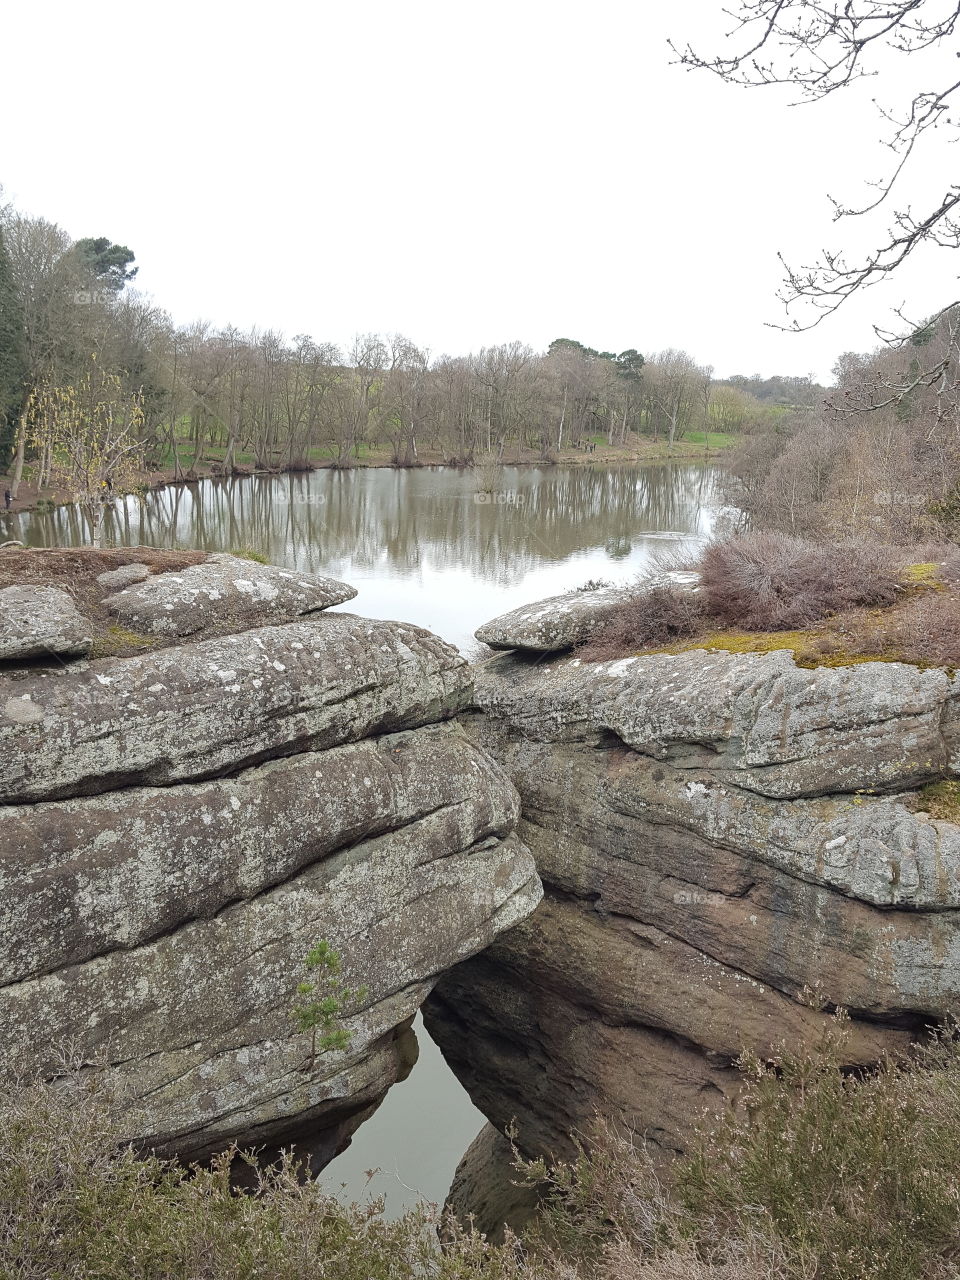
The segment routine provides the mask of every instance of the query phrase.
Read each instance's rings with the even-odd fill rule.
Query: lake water
[[[717,509],[714,471],[710,466],[669,464],[629,468],[506,468],[483,479],[492,491],[480,492],[477,472],[435,468],[411,470],[371,469],[213,480],[153,491],[142,500],[131,498],[107,515],[104,544],[258,551],[275,564],[332,575],[357,587],[358,597],[342,608],[366,616],[406,620],[428,628],[461,647],[470,645],[477,626],[510,608],[577,587],[590,578],[627,583],[657,554],[693,546],[710,534]],[[442,1203],[458,1161],[484,1122],[417,1020],[420,1058],[407,1081],[395,1086],[377,1112],[357,1133],[350,1148],[322,1171],[323,1181],[352,1198],[382,1193],[394,1214],[421,1196]],[[62,508],[52,512],[0,517],[0,541],[14,537],[32,545],[75,545],[86,540],[76,509]],[[368,1185],[365,1171],[380,1169]]]

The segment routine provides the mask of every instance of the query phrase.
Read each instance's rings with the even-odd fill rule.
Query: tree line
[[[953,305],[913,331],[905,340],[883,344],[871,354],[845,354],[835,366],[836,385],[813,403],[744,438],[728,456],[724,484],[730,500],[754,527],[776,529],[797,535],[839,539],[874,534],[891,543],[955,540],[960,534],[960,305]]]
[[[422,454],[458,465],[530,455],[551,461],[564,449],[626,444],[638,436],[672,445],[692,430],[739,432],[772,415],[758,378],[716,383],[711,370],[680,349],[654,353],[600,351],[573,339],[558,338],[543,353],[515,340],[466,355],[434,355],[404,335],[359,334],[347,351],[302,333],[288,340],[275,330],[174,324],[165,312],[130,286],[137,271],[133,251],[104,237],[73,241],[55,222],[21,213],[9,204],[0,208],[0,471],[8,468],[14,497],[27,467],[34,483],[70,489],[93,493],[113,483],[123,469],[164,470],[187,479],[199,465],[228,475],[246,469],[297,470],[318,462],[346,468],[374,452],[398,466],[418,465]],[[75,475],[82,455],[82,485]]]

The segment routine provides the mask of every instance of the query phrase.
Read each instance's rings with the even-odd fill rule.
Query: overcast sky
[[[917,319],[952,299],[956,272],[942,254],[921,256],[906,276],[803,337],[779,333],[764,324],[780,321],[778,250],[797,263],[837,240],[825,192],[856,198],[881,167],[873,81],[822,106],[791,107],[784,91],[742,91],[672,65],[667,35],[712,49],[725,24],[719,0],[575,0],[366,0],[362,3],[169,0],[164,5],[48,0],[6,8],[0,182],[21,209],[57,220],[75,237],[103,234],[131,246],[141,267],[137,284],[180,323],[196,319],[280,329],[346,345],[357,331],[403,332],[438,355],[518,338],[541,349],[559,335],[605,349],[683,347],[718,373],[810,373],[826,379],[838,353],[875,346],[870,324],[905,300]]]

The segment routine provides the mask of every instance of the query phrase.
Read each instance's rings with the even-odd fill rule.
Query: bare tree
[[[56,490],[69,496],[87,518],[93,543],[100,546],[105,505],[138,488],[142,469],[142,449],[140,434],[143,418],[141,393],[128,393],[117,375],[105,371],[94,358],[85,372],[74,382],[66,385],[44,380],[31,395],[25,414],[29,435],[37,448],[47,456],[51,482]]]
[[[702,408],[710,380],[710,372],[699,366],[687,352],[669,349],[651,358],[645,366],[645,377],[651,404],[655,413],[666,429],[668,444],[671,450],[682,432],[689,427]]]
[[[866,77],[881,76],[885,84],[896,85],[900,60],[949,50],[960,20],[960,5],[953,0],[742,0],[729,11],[735,20],[730,51],[706,57],[689,46],[673,46],[684,66],[713,72],[727,82],[748,87],[788,86],[798,92],[800,102],[818,102]],[[842,249],[826,250],[814,264],[796,267],[783,263],[787,273],[780,296],[788,308],[795,303],[806,304],[805,320],[794,318],[789,327],[798,330],[813,328],[854,294],[888,279],[921,244],[960,248],[960,182],[948,178],[934,202],[915,209],[905,179],[918,152],[936,135],[956,142],[959,122],[949,114],[960,85],[955,62],[945,70],[928,57],[932,83],[928,89],[903,93],[899,101],[877,105],[886,130],[883,141],[892,155],[888,171],[868,183],[870,193],[864,201],[852,204],[833,199],[835,221],[865,216],[888,206],[887,229],[864,257],[850,259]]]

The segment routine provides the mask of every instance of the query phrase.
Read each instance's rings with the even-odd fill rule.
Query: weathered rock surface
[[[466,847],[490,835],[507,836],[517,824],[516,794],[500,769],[451,722],[270,762],[232,777],[172,788],[137,787],[61,802],[0,806],[0,847],[17,850],[16,862],[0,862],[0,934],[16,939],[16,948],[0,953],[0,983],[14,982],[82,963],[106,952],[135,947],[201,917],[210,918],[235,901],[256,897],[342,847],[388,834],[399,826],[429,819],[435,828],[441,823],[454,848]]]
[[[318,615],[124,658],[99,659],[54,670],[17,670],[0,680],[0,1065],[16,1073],[56,1074],[65,1050],[87,1063],[111,1064],[127,1101],[130,1138],[187,1157],[203,1157],[235,1140],[271,1146],[306,1132],[322,1164],[412,1063],[410,1023],[438,976],[529,915],[543,893],[530,855],[517,837],[518,796],[504,771],[449,718],[470,699],[470,670],[456,651],[421,629],[338,614]],[[349,1013],[350,1047],[309,1062],[309,1038],[295,1030],[290,1011],[306,953],[323,938],[343,956],[347,985],[367,990]],[[222,615],[204,622],[205,633],[224,628]],[[244,625],[243,610],[226,614],[226,625]]]
[[[0,661],[20,661],[61,656],[71,657],[87,653],[91,646],[89,627],[78,611],[69,593],[57,587],[33,585],[14,586],[0,588]]]
[[[537,1188],[518,1185],[518,1173],[514,1166],[515,1157],[510,1141],[488,1122],[470,1145],[459,1164],[446,1202],[448,1207],[465,1222],[471,1219],[477,1229],[495,1243],[502,1243],[505,1225],[517,1234],[528,1224],[536,1212],[540,1199]]]
[[[301,573],[224,554],[214,554],[205,561],[176,573],[169,572],[149,577],[110,596],[102,603],[123,625],[147,633],[176,637],[190,636],[210,625],[211,620],[233,619],[236,629],[285,622],[350,600],[358,594],[354,588],[330,578]]]
[[[480,702],[491,714],[522,736],[559,742],[597,742],[612,734],[631,750],[688,769],[708,769],[716,779],[778,799],[875,789],[907,788],[944,775],[958,763],[957,740],[960,729],[960,678],[940,669],[924,670],[898,663],[872,663],[840,668],[799,669],[788,650],[762,655],[693,651],[676,655],[656,654],[591,664],[565,659],[550,667],[510,655],[495,658],[482,668]]]
[[[917,811],[909,790],[956,769],[957,680],[944,671],[881,663],[833,669],[798,670],[790,654],[740,655],[699,651],[587,665],[571,659],[536,664],[520,655],[497,656],[476,668],[476,713],[463,719],[470,736],[506,767],[521,795],[520,836],[532,851],[545,885],[545,901],[518,928],[443,977],[427,1004],[427,1024],[475,1102],[501,1133],[516,1118],[521,1148],[530,1154],[570,1154],[569,1133],[589,1127],[596,1112],[625,1121],[664,1152],[682,1149],[701,1118],[737,1095],[739,1054],[775,1055],[779,1044],[816,1044],[837,1005],[852,1013],[844,1052],[852,1065],[901,1050],[925,1028],[960,1007],[960,828]],[[458,1185],[457,1210],[489,1208],[489,1186],[475,1150]],[[488,1148],[491,1171],[503,1154]]]
[[[136,583],[142,582],[150,576],[151,570],[147,565],[137,562],[133,562],[96,575],[96,582],[101,586],[110,591],[115,592]]]
[[[0,682],[0,800],[9,803],[93,793],[136,784],[161,785],[238,770],[274,757],[331,746],[448,717],[464,704],[470,689],[468,666],[455,650],[420,628],[341,614],[320,614],[308,620],[165,649],[139,657],[93,661],[82,670],[64,669]]]
[[[573,591],[515,609],[488,622],[475,632],[477,639],[495,649],[517,649],[543,653],[560,652],[584,643],[612,609],[636,596],[636,589],[607,587],[594,590]]]
[[[477,639],[495,649],[515,649],[540,653],[552,653],[565,651],[585,643],[606,620],[615,608],[640,596],[656,582],[668,581],[693,588],[699,579],[696,573],[670,571],[659,575],[643,586],[623,587],[608,587],[576,590],[515,609],[488,622],[475,632]]]

